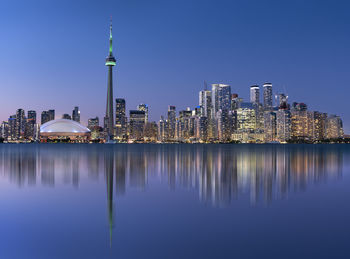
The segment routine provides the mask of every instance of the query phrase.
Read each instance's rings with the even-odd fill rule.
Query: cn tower
[[[107,56],[105,65],[108,67],[108,76],[107,95],[106,112],[105,117],[106,137],[106,141],[109,142],[113,140],[114,131],[113,110],[113,68],[116,64],[116,60],[112,53],[112,19],[111,21],[110,28],[109,49],[109,55]]]

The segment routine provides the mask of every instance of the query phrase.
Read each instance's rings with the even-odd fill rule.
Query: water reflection
[[[162,183],[167,182],[171,190],[181,187],[198,190],[200,200],[204,202],[219,205],[227,204],[243,195],[248,194],[252,203],[260,201],[268,202],[272,200],[287,197],[288,193],[305,189],[311,184],[326,181],[330,178],[338,179],[342,176],[344,148],[342,146],[326,145],[293,146],[271,145],[118,145],[114,146],[98,145],[0,145],[0,174],[19,186],[36,185],[39,181],[43,186],[54,187],[57,182],[71,185],[78,189],[82,175],[86,175],[88,180],[97,182],[102,174],[106,180],[107,188],[108,207],[113,210],[113,191],[115,187],[115,195],[124,195],[127,191],[127,187],[134,187],[144,190],[148,184],[148,178],[159,179]]]

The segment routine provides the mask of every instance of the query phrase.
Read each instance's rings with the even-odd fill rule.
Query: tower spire
[[[110,33],[109,46],[110,44],[109,49],[109,55],[112,55],[112,17],[111,15],[110,22]]]

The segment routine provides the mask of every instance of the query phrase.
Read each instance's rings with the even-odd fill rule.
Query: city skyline
[[[348,19],[343,11],[345,3],[330,7],[322,3],[311,1],[304,5],[299,2],[274,6],[271,11],[264,8],[258,11],[259,3],[252,10],[250,4],[238,3],[234,12],[242,11],[241,15],[226,16],[222,21],[215,21],[211,18],[209,10],[218,14],[231,4],[227,0],[215,5],[212,1],[205,1],[199,6],[192,3],[186,5],[181,1],[176,4],[172,2],[167,4],[152,3],[148,6],[142,5],[137,7],[118,2],[92,12],[94,5],[89,3],[83,12],[78,12],[78,4],[70,4],[72,13],[66,13],[66,22],[60,15],[65,3],[40,6],[37,11],[30,7],[24,12],[24,8],[18,11],[23,19],[11,22],[15,7],[9,3],[4,6],[9,12],[0,19],[5,26],[3,31],[5,40],[0,46],[3,50],[4,56],[0,63],[4,69],[0,73],[0,83],[3,87],[2,109],[0,113],[1,120],[5,120],[19,108],[26,110],[35,110],[39,113],[43,110],[55,109],[58,116],[70,111],[71,107],[79,106],[82,113],[82,121],[86,126],[88,118],[98,116],[102,120],[104,111],[106,75],[101,58],[105,56],[108,18],[112,12],[116,26],[116,56],[120,62],[118,69],[114,74],[116,78],[114,99],[123,98],[127,100],[127,110],[136,109],[137,104],[146,103],[150,108],[150,121],[157,121],[169,105],[174,105],[179,110],[197,105],[197,92],[202,89],[202,81],[227,84],[245,100],[249,98],[249,90],[250,85],[272,82],[277,93],[286,92],[295,101],[307,103],[311,109],[339,115],[343,118],[345,133],[349,132],[349,116],[343,106],[346,101],[346,85],[349,50],[345,47],[350,38],[345,32],[345,26]],[[184,24],[166,20],[164,26],[156,25],[166,14],[174,18],[173,12],[180,9],[191,29],[186,29]],[[292,19],[281,19],[278,26],[273,18],[258,19],[262,24],[258,26],[258,20],[243,15],[248,13],[260,14],[266,11],[274,18],[281,18],[285,15]],[[20,77],[15,76],[19,58],[26,64],[32,64],[22,72]],[[77,69],[68,57],[77,54],[85,64]],[[130,24],[125,23],[130,12],[143,15]],[[46,17],[45,10],[56,7],[45,25],[40,22]],[[250,36],[245,34],[246,30],[255,26],[263,30],[259,33],[256,28]],[[202,18],[203,26],[189,17],[193,13],[195,18]],[[217,37],[227,36],[227,41],[216,41]],[[318,16],[308,17],[311,8]],[[164,37],[164,33],[175,41],[172,43]],[[253,38],[257,40],[255,45],[247,44]],[[32,17],[31,24],[24,24],[28,17]],[[141,32],[146,28],[150,30],[147,36]],[[273,25],[273,32],[269,32],[268,25]],[[4,96],[16,96],[16,101]],[[160,29],[161,35],[156,35],[156,28]],[[209,26],[208,31],[202,31],[205,25]],[[143,8],[152,12],[145,15]],[[74,16],[72,11],[77,11],[79,17]],[[281,31],[283,26],[292,30]],[[300,26],[301,21],[306,25],[305,29]],[[264,42],[263,32],[269,40]],[[157,14],[151,20],[149,14]],[[236,37],[229,36],[233,31]],[[194,30],[199,33],[190,34]],[[35,14],[41,14],[35,19]],[[140,21],[146,21],[145,26]],[[298,33],[292,28],[298,28]],[[68,23],[73,27],[67,28]],[[77,44],[83,40],[84,44]],[[328,98],[331,91],[332,98]],[[166,11],[163,15],[160,10]],[[310,30],[313,34],[307,35]]]

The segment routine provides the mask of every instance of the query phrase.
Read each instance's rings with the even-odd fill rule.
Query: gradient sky
[[[107,69],[104,64],[108,51],[109,18],[113,15],[114,53],[117,59],[114,84],[114,96],[126,98],[127,109],[134,109],[140,103],[149,104],[151,120],[158,120],[160,115],[165,115],[169,104],[176,105],[177,110],[198,105],[198,91],[202,89],[204,79],[209,83],[226,83],[231,85],[232,90],[247,100],[249,96],[249,86],[253,84],[261,85],[267,81],[272,82],[274,92],[287,92],[291,101],[306,102],[310,109],[341,115],[346,132],[350,132],[350,115],[348,111],[350,72],[350,29],[349,1],[305,1],[301,0],[285,1],[182,0],[66,1],[24,1],[2,0],[0,11],[0,83],[1,91],[0,120],[5,120],[19,108],[36,110],[40,114],[43,109],[56,109],[56,118],[65,113],[71,113],[74,106],[79,105],[83,124],[89,118],[97,115],[102,120],[105,111],[107,84]]]

